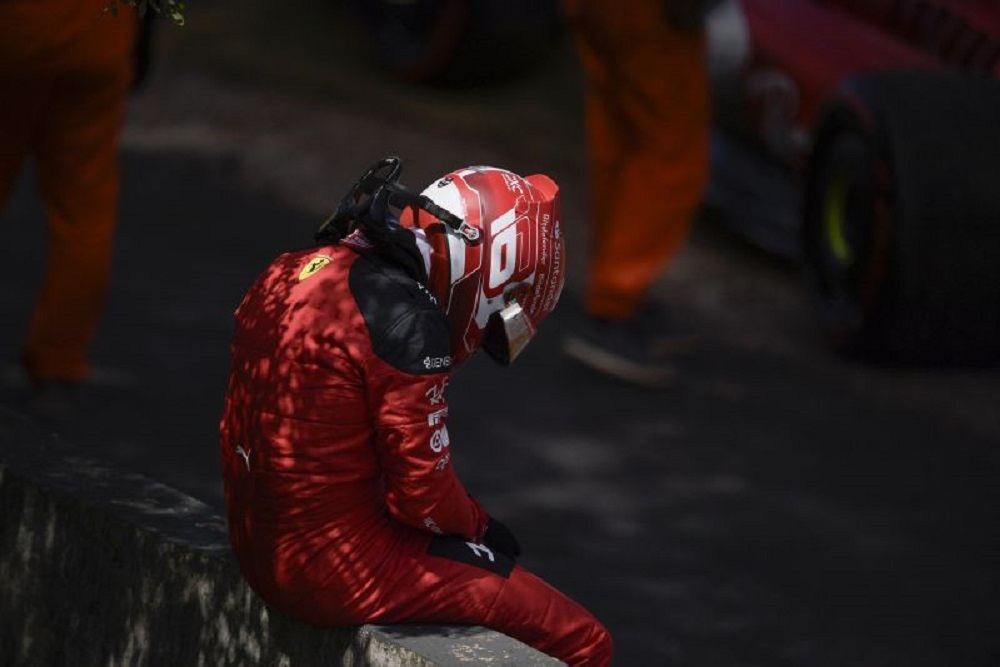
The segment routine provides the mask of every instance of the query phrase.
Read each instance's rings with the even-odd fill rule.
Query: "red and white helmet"
[[[443,176],[423,191],[422,195],[461,220],[462,225],[446,224],[424,208],[417,210],[416,231],[429,249],[429,288],[443,308],[449,321],[453,362],[457,367],[481,347],[504,366],[516,358],[535,334],[540,323],[555,308],[565,281],[565,245],[562,233],[559,188],[551,178],[541,175],[523,177],[499,168],[478,166],[460,169]]]

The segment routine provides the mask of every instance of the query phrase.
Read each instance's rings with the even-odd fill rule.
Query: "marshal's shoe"
[[[696,340],[693,335],[676,331],[663,310],[652,306],[643,306],[634,315],[623,319],[604,318],[582,315],[563,339],[563,351],[569,357],[603,374],[637,385],[659,389],[671,387],[677,381],[676,358],[691,351]]]

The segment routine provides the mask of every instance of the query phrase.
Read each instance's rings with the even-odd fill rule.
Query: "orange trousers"
[[[123,6],[117,17],[103,12],[106,0],[7,0],[0,3],[0,206],[6,203],[27,156],[34,157],[47,226],[47,252],[42,283],[28,327],[26,344],[21,359],[31,380],[81,380],[89,374],[87,352],[103,310],[109,277],[119,194],[119,136],[132,77],[132,53],[137,24],[134,12]]]
[[[619,319],[633,313],[646,291],[685,241],[707,184],[709,161],[710,102],[704,31],[682,33],[667,22],[662,0],[633,0],[626,4],[596,0],[562,0],[585,76],[585,116],[593,231],[585,309],[592,315]]]

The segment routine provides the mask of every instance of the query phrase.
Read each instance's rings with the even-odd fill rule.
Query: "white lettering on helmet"
[[[549,263],[548,253],[549,255],[549,249],[548,228],[550,220],[549,214],[543,214],[541,222],[541,251],[539,257],[541,263]]]
[[[516,221],[516,213],[514,209],[510,209],[491,223],[490,228],[492,238],[491,249],[489,283],[490,289],[495,289],[507,282],[516,270],[517,264],[518,239]]]
[[[516,220],[516,214],[515,209],[512,208],[492,221],[490,228],[491,235],[495,237],[499,233],[513,224]]]
[[[509,191],[524,194],[523,186],[519,177],[512,173],[504,171],[501,171],[500,173]]]
[[[562,244],[558,242],[552,244],[551,270],[550,277],[543,303],[543,309],[547,312],[551,311],[559,298],[564,283],[562,260],[561,254]],[[558,241],[560,237],[560,223],[558,219],[554,221],[553,232],[553,238]]]

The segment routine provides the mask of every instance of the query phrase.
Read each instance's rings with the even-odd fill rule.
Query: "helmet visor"
[[[484,334],[482,345],[483,349],[496,361],[504,366],[508,366],[523,350],[536,333],[536,328],[528,314],[521,307],[517,301],[513,301],[504,308],[492,316]]]

